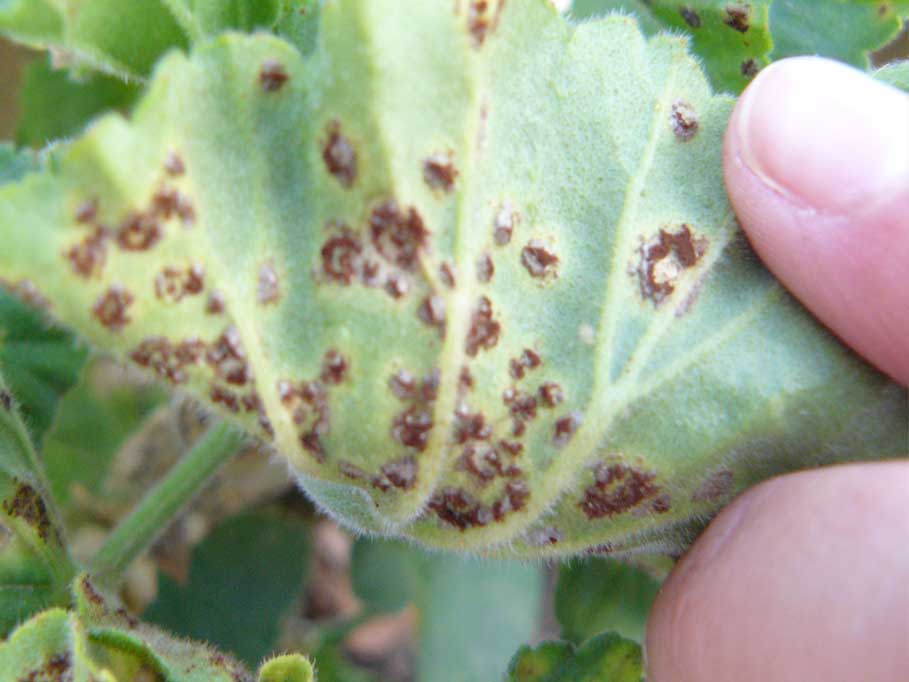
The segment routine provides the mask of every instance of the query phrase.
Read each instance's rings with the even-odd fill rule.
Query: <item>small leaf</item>
[[[909,93],[909,60],[905,60],[889,64],[877,70],[874,75],[877,79]]]
[[[69,71],[53,67],[47,59],[37,59],[26,68],[19,98],[21,111],[16,132],[16,139],[19,144],[41,148],[53,141],[80,133],[90,120],[103,112],[115,110],[123,111],[129,108],[141,92],[137,86],[104,75],[92,74],[76,80]]]
[[[570,660],[576,648],[569,642],[555,642],[544,642],[535,647],[525,646],[520,648],[510,664],[508,682],[544,682],[560,667]]]
[[[535,649],[525,648],[520,650],[511,664],[509,682],[643,682],[643,672],[641,646],[611,633],[595,636],[569,655],[563,643],[544,643]]]
[[[599,632],[613,631],[622,636],[641,643],[650,608],[659,588],[659,583],[651,577],[638,569],[611,560],[593,559],[573,562],[560,567],[555,599],[556,615],[561,626],[561,637],[578,644]]]
[[[209,642],[222,649],[233,652],[248,664],[254,666],[273,650],[278,637],[280,620],[302,587],[308,544],[306,529],[300,522],[265,513],[237,517],[221,525],[194,551],[187,586],[180,586],[161,575],[158,598],[146,611],[144,619],[182,635]]]
[[[896,36],[909,12],[909,0],[890,0],[886,2],[872,2],[868,0],[772,0],[770,20],[774,43],[772,58],[776,60],[797,55],[816,55],[836,59],[864,69],[870,68],[869,53],[887,44]]]
[[[352,580],[358,595],[372,608],[380,610],[396,610],[409,601],[416,606],[419,616],[417,678],[422,682],[487,682],[498,677],[504,672],[509,653],[532,636],[534,624],[541,602],[542,580],[538,568],[512,562],[486,561],[442,555],[430,555],[401,543],[370,540],[360,540],[355,550],[352,563]]]
[[[270,660],[263,664],[259,671],[258,682],[315,682],[314,672],[311,664],[305,657],[298,655],[285,655]]]

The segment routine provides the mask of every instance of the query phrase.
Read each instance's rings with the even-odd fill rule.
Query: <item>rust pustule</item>
[[[363,250],[362,244],[347,227],[342,226],[339,234],[328,239],[321,249],[322,265],[323,273],[331,280],[342,284],[349,285],[355,277],[357,261]]]
[[[205,356],[206,363],[214,370],[216,376],[227,383],[236,386],[242,386],[248,383],[252,378],[238,330],[234,326],[230,326],[210,346]]]
[[[721,470],[713,473],[695,490],[692,496],[692,502],[712,502],[723,498],[727,496],[732,492],[734,476],[732,472],[727,470]]]
[[[505,0],[468,0],[467,19],[467,25],[474,47],[480,49],[489,35],[496,29],[500,16],[505,4]]]
[[[435,295],[430,295],[423,300],[417,311],[418,316],[421,321],[428,325],[437,327],[441,335],[444,335],[446,318],[445,314],[446,308],[444,300],[441,296]]]
[[[349,370],[349,366],[348,362],[344,356],[336,350],[332,349],[327,351],[323,359],[320,377],[323,382],[328,385],[337,385],[343,382],[347,376]]]
[[[755,59],[750,58],[743,61],[740,66],[740,71],[743,76],[750,79],[757,75],[759,68]]]
[[[173,177],[178,177],[184,175],[186,168],[182,158],[175,152],[170,152],[164,162],[164,169],[167,174]]]
[[[107,233],[103,228],[97,227],[81,241],[70,248],[65,255],[76,275],[87,279],[96,278],[100,276],[106,263],[107,255]]]
[[[700,28],[702,24],[701,19],[697,12],[689,7],[683,6],[679,8],[679,10],[681,16],[688,26],[695,29]]]
[[[270,93],[280,91],[289,79],[289,77],[284,66],[276,60],[268,59],[263,62],[259,74],[259,81],[263,91]]]
[[[179,303],[185,296],[198,295],[204,290],[204,284],[205,270],[200,264],[195,264],[185,269],[180,269],[172,267],[166,267],[156,276],[154,284],[156,296],[159,300],[170,303]]]
[[[572,438],[582,422],[582,415],[578,412],[573,412],[568,415],[557,420],[554,426],[553,437],[553,444],[558,448],[566,446]]]
[[[97,299],[92,309],[93,316],[110,331],[117,332],[131,322],[127,309],[132,305],[135,299],[131,293],[118,284],[114,284],[103,294]]]
[[[322,150],[322,158],[328,171],[344,188],[351,188],[357,179],[357,155],[349,140],[342,133],[340,124],[336,119],[327,124],[326,137]]]
[[[97,217],[98,209],[99,206],[97,198],[93,198],[85,201],[77,207],[74,216],[75,222],[82,224],[93,224]]]
[[[439,274],[440,279],[443,284],[450,289],[454,289],[456,287],[457,283],[456,273],[454,265],[447,261],[445,261],[440,265]]]
[[[638,250],[639,260],[634,270],[638,277],[642,297],[652,300],[655,305],[659,305],[664,299],[674,292],[679,279],[685,271],[696,266],[707,250],[706,240],[694,238],[690,228],[687,224],[683,225],[673,233],[661,228],[657,236],[641,245]]]
[[[741,33],[746,33],[750,28],[750,9],[748,5],[734,5],[730,4],[725,9],[723,23],[735,30]]]
[[[258,271],[257,294],[257,300],[260,305],[270,305],[279,301],[281,295],[278,275],[273,262],[269,260],[260,264]]]
[[[369,223],[371,237],[374,247],[385,260],[405,270],[412,271],[416,269],[420,253],[425,250],[429,234],[420,215],[415,208],[401,209],[395,201],[389,200],[378,205],[370,214]]]
[[[434,190],[439,190],[447,193],[452,191],[459,173],[454,164],[453,156],[451,152],[445,153],[435,153],[425,159],[423,163],[423,176],[424,180],[429,187]]]
[[[480,349],[491,349],[497,345],[501,331],[501,324],[493,318],[493,312],[492,303],[488,297],[482,296],[471,318],[471,324],[466,341],[465,348],[468,355],[472,357],[476,356]]]
[[[13,404],[13,400],[12,396],[10,392],[4,389],[0,389],[0,406],[3,410],[8,412],[12,410]]]
[[[529,242],[522,250],[521,257],[521,262],[532,277],[542,279],[556,275],[559,262],[558,256],[547,247],[542,241],[534,239]]]
[[[477,260],[477,278],[482,283],[487,283],[492,280],[495,272],[495,267],[492,259],[489,254],[484,254]]]
[[[687,142],[694,138],[699,129],[699,118],[697,113],[691,105],[684,100],[678,99],[671,106],[669,121],[672,130],[677,139],[682,142]]]
[[[121,224],[116,236],[117,244],[125,251],[143,251],[151,249],[163,238],[163,232],[156,216],[143,213],[133,213]]]
[[[564,399],[564,394],[560,385],[553,382],[546,382],[539,387],[538,391],[538,395],[541,403],[547,407],[553,408],[560,404]]]
[[[631,510],[646,500],[656,498],[661,489],[655,482],[655,474],[637,469],[625,464],[617,463],[610,464],[602,462],[594,470],[594,484],[588,487],[579,506],[588,518],[592,520],[616,515]]]
[[[509,365],[509,371],[512,377],[517,380],[523,379],[526,372],[534,370],[542,365],[542,359],[538,353],[531,349],[524,349],[522,353],[519,357],[511,359]]]
[[[210,315],[219,315],[224,313],[225,309],[225,302],[222,294],[217,291],[211,291],[206,304],[206,313]]]
[[[425,450],[433,423],[432,412],[419,405],[414,405],[396,416],[392,425],[391,435],[396,442],[421,452]]]
[[[20,519],[32,527],[43,541],[47,542],[53,530],[44,500],[38,492],[28,484],[19,482],[13,495],[3,500],[2,505],[4,511],[8,516]]]
[[[518,213],[514,210],[510,202],[506,201],[501,206],[495,216],[493,223],[493,235],[494,241],[497,246],[504,246],[510,243],[516,225],[519,219]]]
[[[398,460],[390,462],[381,467],[381,471],[383,478],[391,484],[392,486],[401,490],[410,490],[415,486],[417,481],[418,467],[417,460],[413,457],[409,456]]]

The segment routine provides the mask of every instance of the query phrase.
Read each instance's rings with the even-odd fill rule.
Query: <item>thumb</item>
[[[902,383],[909,384],[909,97],[844,65],[818,58],[799,58],[780,61],[765,69],[739,99],[727,131],[724,154],[725,179],[731,202],[755,249],[771,270],[828,327],[872,363]]]

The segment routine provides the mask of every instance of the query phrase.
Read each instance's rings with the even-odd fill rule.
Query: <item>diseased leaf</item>
[[[0,636],[4,635],[14,626],[42,608],[67,602],[66,589],[75,571],[63,543],[55,511],[46,495],[47,486],[29,435],[19,417],[15,400],[0,376]]]
[[[356,544],[351,570],[353,584],[358,596],[365,601],[368,608],[383,611],[398,610],[409,602],[416,606],[419,626],[416,678],[422,682],[485,682],[499,679],[504,672],[511,652],[533,635],[534,623],[541,604],[542,578],[538,568],[512,562],[488,561],[439,555],[430,555],[402,543],[363,539]]]
[[[641,646],[611,633],[596,636],[586,642],[573,652],[569,654],[570,646],[559,643],[543,643],[535,649],[527,647],[520,649],[511,664],[509,682],[643,682],[643,672]]]
[[[561,627],[561,637],[578,644],[600,632],[611,631],[631,640],[641,643],[648,614],[659,587],[659,583],[641,570],[609,560],[595,559],[575,562],[560,567],[555,599],[556,616]]]
[[[287,655],[272,659],[263,664],[259,671],[259,682],[315,682],[313,667],[307,659],[299,655]]]
[[[909,12],[909,0],[876,1],[872,0],[772,0],[770,22],[774,43],[772,58],[776,60],[797,55],[816,55],[836,59],[864,69],[870,68],[869,53],[887,44],[896,36]]]
[[[302,587],[308,543],[305,527],[299,522],[282,518],[273,514],[261,513],[236,517],[216,529],[194,552],[187,586],[181,587],[165,576],[160,576],[159,595],[143,615],[146,620],[182,635],[206,641],[224,650],[231,651],[253,668],[272,651],[278,637],[280,620]]]
[[[491,555],[558,556],[581,553],[674,555],[686,547],[709,517],[737,492],[772,475],[847,459],[872,459],[907,450],[907,393],[866,366],[809,317],[759,264],[736,225],[721,182],[721,142],[732,101],[712,93],[681,38],[661,34],[647,41],[627,16],[572,25],[545,0],[474,3],[333,0],[319,14],[318,47],[305,61],[292,45],[273,37],[228,35],[164,60],[131,122],[105,116],[81,140],[55,149],[43,171],[0,189],[0,276],[15,281],[28,276],[52,303],[52,312],[92,340],[210,403],[278,447],[314,500],[351,527],[413,538],[426,545]]]
[[[140,94],[139,86],[98,74],[88,75],[77,81],[66,69],[56,69],[46,60],[38,59],[26,68],[20,95],[21,112],[16,132],[16,138],[19,144],[41,148],[53,141],[80,133],[89,121],[97,115],[110,110],[126,110]]]

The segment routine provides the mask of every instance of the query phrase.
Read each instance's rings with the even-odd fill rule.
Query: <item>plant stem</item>
[[[143,552],[182,510],[221,465],[235,455],[245,437],[235,427],[223,421],[208,430],[193,447],[145,496],[124,520],[118,524],[89,564],[89,570],[102,587],[112,589],[116,587],[129,564]]]

